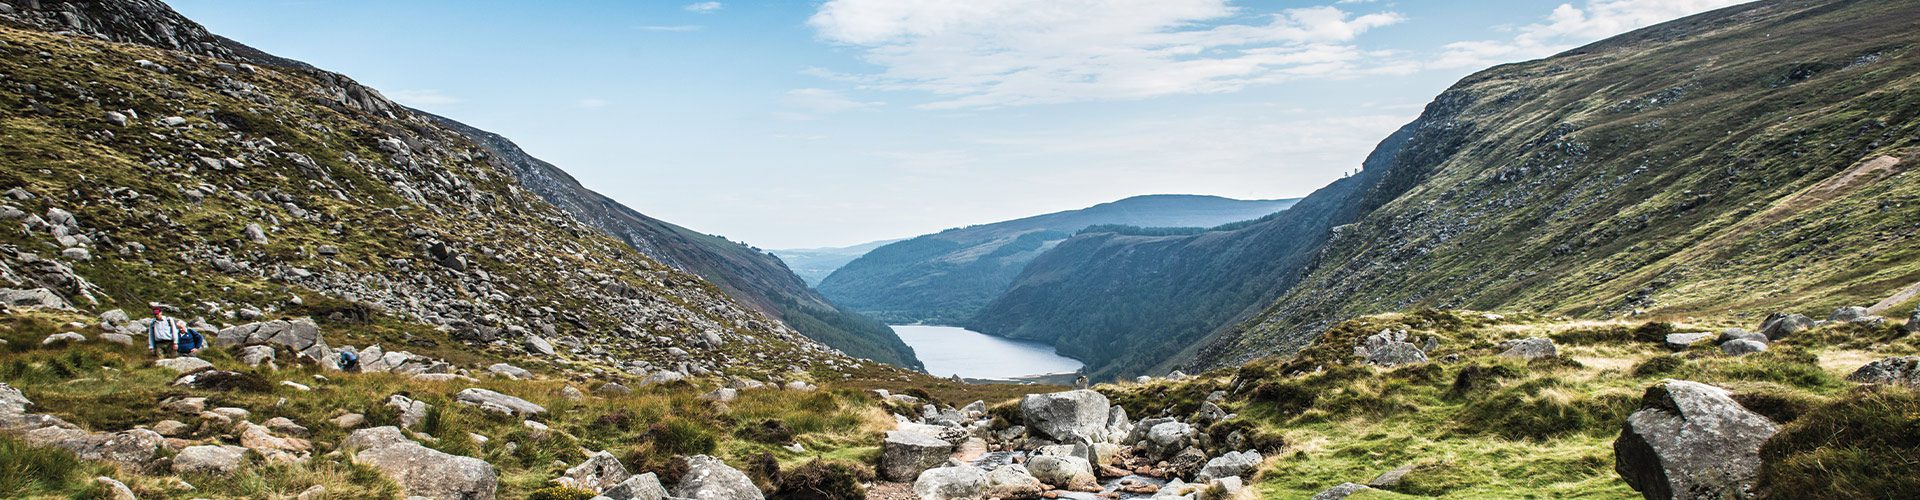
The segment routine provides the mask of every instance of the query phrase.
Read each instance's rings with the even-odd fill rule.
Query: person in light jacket
[[[180,321],[166,316],[161,309],[157,307],[153,309],[154,319],[147,327],[147,337],[149,350],[158,358],[165,358],[169,352],[177,352],[179,338],[186,328]]]

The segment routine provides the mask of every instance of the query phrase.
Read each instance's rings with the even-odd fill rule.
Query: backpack
[[[354,352],[348,351],[341,351],[339,354],[339,364],[342,369],[344,369],[356,366],[359,358]]]
[[[189,327],[184,332],[180,334],[177,342],[181,349],[186,350],[198,349],[204,347],[204,337],[196,330]]]

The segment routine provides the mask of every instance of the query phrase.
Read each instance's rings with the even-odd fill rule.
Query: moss
[[[1916,452],[1920,452],[1920,397],[1910,388],[1890,386],[1866,386],[1804,413],[1762,446],[1760,487],[1763,491],[1803,498],[1894,498],[1920,490],[1920,477],[1914,476]]]
[[[1462,428],[1470,432],[1492,434],[1511,439],[1528,439],[1543,440],[1571,433],[1612,434],[1637,402],[1630,394],[1618,392],[1592,393],[1553,376],[1528,381],[1496,392],[1467,404],[1458,418]]]
[[[532,491],[528,496],[526,500],[588,500],[596,496],[593,491],[581,488],[565,486],[552,486]]]

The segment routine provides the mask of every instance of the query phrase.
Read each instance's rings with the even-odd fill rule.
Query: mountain
[[[346,338],[462,358],[533,355],[534,362],[617,380],[665,372],[760,377],[797,370],[844,370],[866,366],[744,305],[711,283],[646,255],[535,195],[504,157],[443,122],[393,103],[347,77],[277,58],[211,34],[154,0],[16,4],[0,21],[0,118],[6,138],[0,142],[0,218],[19,228],[0,235],[0,290],[12,302],[101,311],[116,308],[142,312],[153,302],[213,329],[217,323],[312,316],[323,330],[354,332]]]
[[[850,355],[914,369],[922,368],[912,350],[886,325],[841,308],[827,301],[787,268],[780,258],[752,247],[649,217],[583,186],[566,172],[529,154],[504,137],[442,117],[414,111],[478,143],[506,165],[510,173],[535,194],[577,218],[604,231],[665,264],[696,274],[715,284],[743,303],[777,318],[807,336]]]
[[[1178,233],[1258,218],[1287,209],[1298,200],[1240,200],[1200,195],[1151,195],[1138,196],[1085,208],[943,231],[881,246],[845,265],[822,281],[817,288],[833,302],[889,322],[929,322],[952,323],[964,320],[1007,288],[1029,261],[1076,233],[1098,225],[1105,231],[1137,231],[1141,228],[1182,228]]]
[[[1033,262],[1007,292],[967,323],[985,332],[1051,342],[1070,353],[1113,353],[1088,359],[1090,371],[1110,376],[1187,367],[1227,366],[1260,356],[1292,354],[1339,319],[1399,309],[1445,307],[1546,312],[1600,318],[1640,313],[1676,317],[1706,313],[1755,317],[1785,308],[1830,309],[1839,304],[1894,306],[1920,288],[1914,220],[1920,220],[1920,190],[1911,173],[1920,105],[1915,55],[1920,6],[1909,2],[1760,2],[1722,9],[1642,29],[1541,60],[1500,66],[1467,77],[1437,97],[1420,117],[1380,143],[1359,174],[1311,194],[1296,207],[1250,227],[1183,236],[1146,237],[1088,234],[1061,243]]]
[[[800,277],[810,286],[817,286],[824,278],[853,260],[875,249],[901,240],[896,239],[871,242],[847,247],[824,247],[816,248],[772,250],[771,252],[784,261],[794,274]]]

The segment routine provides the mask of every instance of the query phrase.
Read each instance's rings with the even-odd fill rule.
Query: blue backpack
[[[354,352],[348,351],[341,351],[339,354],[339,365],[342,370],[349,369],[357,365],[359,357]]]

